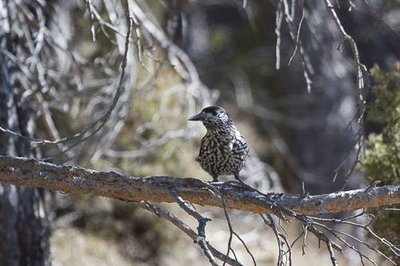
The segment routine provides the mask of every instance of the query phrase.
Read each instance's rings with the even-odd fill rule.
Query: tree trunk
[[[50,265],[49,256],[49,223],[45,204],[44,191],[39,189],[22,188],[9,185],[0,184],[0,265]],[[25,43],[21,41],[22,28],[18,20],[20,10],[14,1],[0,0],[0,66],[0,126],[26,136],[31,136],[33,128],[33,113],[28,101],[22,102],[20,97],[30,85],[22,70],[21,65],[26,66],[25,61],[27,57],[25,53]],[[0,155],[13,155],[31,157],[31,148],[28,140],[8,133],[0,132]]]

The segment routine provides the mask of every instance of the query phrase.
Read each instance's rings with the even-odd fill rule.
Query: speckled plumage
[[[212,176],[214,181],[218,181],[218,176],[223,175],[234,175],[236,179],[239,179],[239,172],[243,167],[248,156],[249,148],[244,137],[240,133],[237,129],[233,121],[228,116],[223,108],[216,106],[211,106],[206,108],[205,108],[198,114],[189,119],[192,121],[202,121],[207,130],[206,134],[202,139],[199,154],[197,160],[202,168]]]

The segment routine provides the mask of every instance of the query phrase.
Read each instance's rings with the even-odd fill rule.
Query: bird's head
[[[223,108],[216,106],[210,106],[205,108],[199,113],[189,118],[189,121],[202,121],[205,127],[209,130],[215,130],[220,128],[229,127],[234,127],[232,120],[229,117]]]

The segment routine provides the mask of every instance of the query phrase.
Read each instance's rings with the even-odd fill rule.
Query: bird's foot
[[[240,179],[238,174],[235,174],[234,177],[239,183],[246,185],[241,179]]]
[[[209,184],[218,185],[226,183],[225,182],[217,180],[211,180],[213,181],[208,181]]]

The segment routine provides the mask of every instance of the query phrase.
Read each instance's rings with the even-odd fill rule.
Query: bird
[[[207,132],[201,140],[199,155],[196,159],[199,163],[202,169],[204,170],[212,176],[214,182],[218,182],[218,177],[222,175],[233,175],[239,182],[243,183],[239,177],[239,173],[246,161],[249,153],[249,147],[243,135],[238,130],[233,121],[222,107],[216,106],[208,106],[199,113],[189,118],[189,121],[201,121],[207,130]]]

